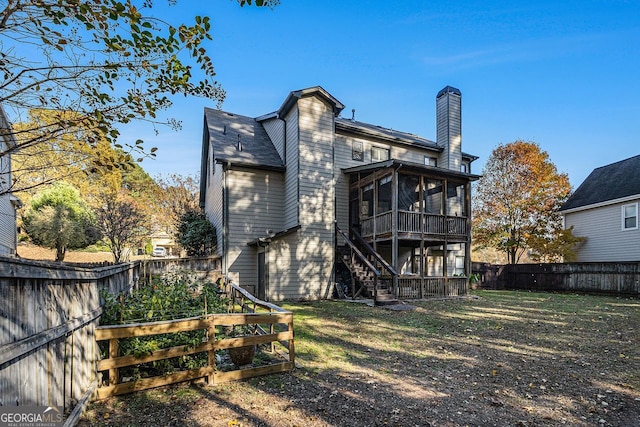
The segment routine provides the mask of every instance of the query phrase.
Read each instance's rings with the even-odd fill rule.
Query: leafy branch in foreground
[[[204,44],[211,40],[211,22],[208,16],[196,16],[191,24],[166,22],[153,16],[154,0],[73,0],[69,1],[45,0],[5,0],[0,5],[0,101],[14,122],[31,123],[15,132],[3,125],[0,134],[14,133],[16,143],[0,152],[2,157],[80,132],[84,133],[82,141],[91,147],[105,139],[115,147],[137,155],[137,161],[146,156],[154,156],[155,147],[146,151],[141,140],[125,144],[118,144],[118,126],[136,120],[180,126],[176,120],[159,120],[158,112],[171,106],[171,96],[179,94],[205,97],[221,103],[226,93],[214,79],[215,71]],[[35,109],[48,110],[50,119],[45,123],[27,121],[27,112]],[[276,1],[238,0],[239,5],[274,6]],[[20,183],[16,182],[8,191],[21,191]],[[114,159],[115,166],[128,159]]]

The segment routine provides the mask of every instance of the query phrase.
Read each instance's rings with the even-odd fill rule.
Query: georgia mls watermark
[[[54,406],[0,406],[0,427],[63,427],[63,415],[60,407]]]

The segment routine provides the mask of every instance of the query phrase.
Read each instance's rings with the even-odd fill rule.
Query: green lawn
[[[391,311],[355,303],[330,301],[280,304],[295,313],[296,353],[299,368],[292,372],[212,387],[184,385],[134,394],[92,404],[83,425],[153,425],[158,412],[175,421],[174,425],[217,426],[307,426],[436,425],[440,426],[485,425],[550,426],[564,425],[640,426],[640,300],[621,297],[499,291],[477,291],[468,299],[417,302],[415,311]]]

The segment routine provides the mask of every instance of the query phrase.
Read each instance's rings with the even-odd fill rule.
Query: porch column
[[[392,192],[391,196],[392,214],[392,265],[396,273],[398,270],[398,228],[397,224],[398,208],[398,174],[397,170],[394,170],[392,176]],[[398,274],[393,275],[393,281],[394,297],[398,298],[399,293],[398,284]]]
[[[442,195],[443,199],[442,204],[444,220],[444,231],[443,254],[443,273],[445,288],[448,286],[448,265],[447,261],[448,255],[447,251],[448,243],[448,235],[449,231],[447,214],[448,216],[447,203],[448,186],[448,182],[445,178],[442,182],[443,184],[443,190]]]
[[[472,221],[471,198],[471,183],[467,182],[465,185],[465,212],[467,213],[466,218],[466,235],[465,256],[465,272],[468,279],[472,273],[471,251],[472,233]]]

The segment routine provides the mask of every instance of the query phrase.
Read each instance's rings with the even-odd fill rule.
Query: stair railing
[[[349,236],[340,229],[336,221],[335,226],[336,232],[342,237],[350,248],[351,254],[351,258],[357,257],[359,261],[369,269],[373,273],[374,277],[374,294],[373,297],[375,302],[377,298],[377,289],[378,279],[381,275],[381,273],[350,239]],[[353,296],[354,300],[357,294],[354,294]]]
[[[351,230],[352,235],[357,242],[360,246],[362,248],[377,261],[382,268],[388,272],[392,279],[393,291],[395,296],[397,297],[398,281],[398,273],[373,247],[354,229]]]

